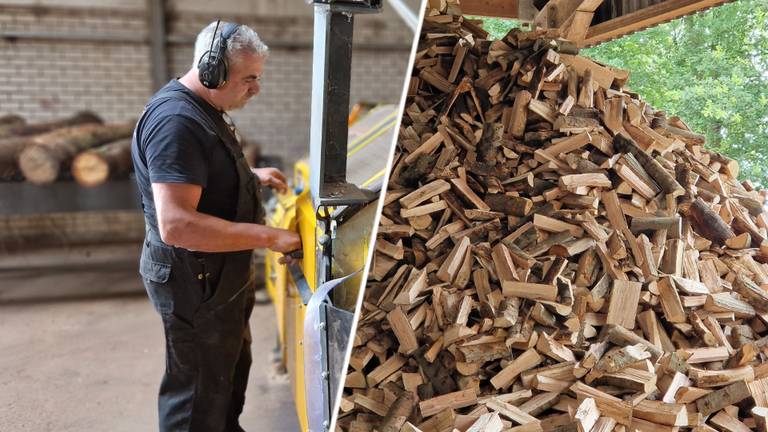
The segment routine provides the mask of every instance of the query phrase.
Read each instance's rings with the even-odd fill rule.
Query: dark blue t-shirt
[[[225,146],[219,134],[229,133],[221,113],[174,78],[153,96],[135,129],[132,144],[132,156],[138,188],[141,194],[142,204],[148,224],[159,234],[151,183],[182,183],[200,185],[203,189],[197,211],[230,220],[235,218],[239,182],[234,159]]]

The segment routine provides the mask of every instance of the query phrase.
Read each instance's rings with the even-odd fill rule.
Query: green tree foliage
[[[741,169],[740,177],[764,187],[768,186],[768,2],[764,0],[738,0],[732,3],[674,21],[584,50],[582,54],[602,63],[630,70],[629,87],[656,108],[681,117],[694,131],[706,134],[708,148],[721,152],[739,161]],[[491,19],[491,34],[496,38],[502,37],[514,24],[507,20]]]

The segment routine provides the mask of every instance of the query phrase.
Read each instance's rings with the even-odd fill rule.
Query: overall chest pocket
[[[169,312],[176,308],[174,306],[175,301],[171,279],[173,251],[166,250],[160,246],[145,241],[142,251],[139,266],[139,272],[142,277],[148,295],[155,309],[160,313]]]
[[[140,262],[139,271],[142,276],[153,282],[163,284],[169,281],[171,271],[171,264],[173,260],[173,251],[169,248],[146,241],[145,242],[142,251]]]
[[[153,282],[163,284],[167,282],[170,276],[171,269],[171,265],[154,261],[148,258],[141,258],[139,271],[141,275]]]

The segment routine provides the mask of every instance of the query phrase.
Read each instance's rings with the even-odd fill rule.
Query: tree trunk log
[[[12,127],[0,127],[0,138],[4,138],[14,136],[28,136],[40,134],[64,127],[89,123],[103,123],[103,120],[95,114],[87,111],[83,111],[68,117],[56,120],[46,122],[31,124],[22,123]]]
[[[21,117],[13,114],[8,115],[0,116],[0,137],[4,136],[7,130],[13,130],[17,128],[22,127],[26,125],[26,121]]]
[[[92,187],[100,185],[110,178],[118,178],[126,176],[130,171],[132,165],[131,156],[131,138],[125,138],[78,154],[73,160],[71,170],[73,176],[78,183],[87,187]]]
[[[87,112],[81,112],[67,118],[44,123],[40,123],[10,128],[10,132],[5,131],[4,127],[0,125],[0,180],[10,180],[20,176],[20,174],[17,162],[20,154],[29,143],[39,135],[48,133],[53,130],[66,127],[92,123],[101,124],[103,121],[94,114]]]
[[[19,166],[24,176],[31,182],[37,184],[43,184],[50,183],[56,180],[63,165],[71,161],[77,153],[102,144],[131,136],[133,129],[133,124],[113,124],[107,125],[90,124],[60,129],[43,135],[34,137],[33,141],[25,147],[19,156]]]

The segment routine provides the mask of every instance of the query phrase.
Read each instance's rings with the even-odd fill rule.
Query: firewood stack
[[[667,117],[624,87],[629,74],[579,56],[574,46],[550,31],[512,31],[499,41],[491,41],[477,24],[462,18],[450,1],[447,11],[426,13],[369,277],[340,406],[337,431],[677,431],[767,431],[768,403],[768,250],[765,196],[746,181],[738,182],[738,163],[705,147],[705,137],[690,130],[679,118]]]

